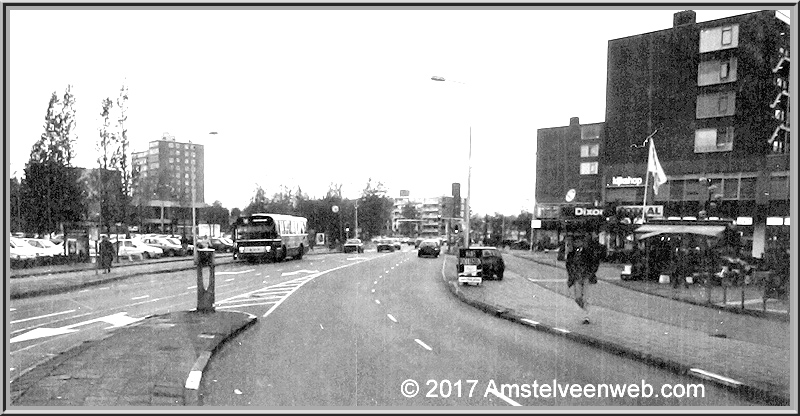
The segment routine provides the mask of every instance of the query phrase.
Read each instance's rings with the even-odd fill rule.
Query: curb
[[[248,315],[248,321],[238,328],[221,339],[209,349],[202,351],[195,362],[186,379],[183,390],[184,406],[200,406],[199,388],[203,373],[213,355],[218,351],[221,346],[234,337],[257,322],[257,317],[251,314],[237,311],[229,311]]]
[[[70,269],[42,271],[34,271],[27,273],[13,273],[8,276],[12,279],[21,279],[40,276],[44,276],[68,273],[87,271],[100,270],[97,263],[88,263],[92,266],[81,266]],[[125,262],[113,263],[115,268],[119,268],[155,264],[169,263],[192,260],[190,258],[180,258],[176,259],[155,259],[158,261],[149,261],[147,260],[143,263]]]
[[[610,280],[599,279],[624,289],[672,300],[686,303],[697,306],[739,314],[751,316],[758,318],[775,320],[789,322],[790,320],[789,314],[780,314],[772,312],[766,312],[749,309],[743,309],[733,306],[723,306],[711,303],[695,301],[688,299],[677,299],[669,296],[640,289],[628,287],[614,281]],[[522,256],[512,253],[508,253],[514,257],[550,267],[558,268],[559,266],[551,263]]]
[[[512,309],[496,306],[469,298],[460,291],[456,282],[447,282],[443,268],[442,273],[444,283],[453,295],[463,302],[484,312],[540,331],[556,335],[626,357],[636,359],[645,363],[651,365],[671,371],[680,375],[689,376],[712,382],[719,386],[735,392],[752,401],[765,402],[771,406],[790,406],[790,398],[755,386],[744,384],[734,380],[728,381],[716,378],[703,371],[675,361],[626,347],[620,344],[544,324],[521,315]]]

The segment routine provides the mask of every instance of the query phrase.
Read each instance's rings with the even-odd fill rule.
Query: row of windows
[[[581,156],[582,158],[591,157],[598,157],[599,155],[599,144],[594,144],[590,145],[581,145]]]
[[[292,220],[280,220],[276,222],[276,226],[279,234],[283,235],[286,234],[302,234],[306,233],[306,224],[304,221]]]
[[[582,162],[580,165],[580,174],[583,175],[594,175],[598,173],[598,162]]]
[[[181,143],[168,142],[168,147],[171,148],[176,148],[180,149],[181,147]],[[193,151],[197,147],[193,144],[190,146],[191,145],[183,143],[185,144],[182,144],[184,149],[192,149]],[[152,145],[151,143],[151,147],[153,147]],[[159,142],[154,142],[157,143]]]
[[[171,158],[168,158],[169,163],[181,163],[181,159],[179,158],[175,158],[169,157]],[[190,164],[194,165],[196,164],[196,160],[193,158],[191,161],[191,163],[188,159],[184,159],[184,164]]]

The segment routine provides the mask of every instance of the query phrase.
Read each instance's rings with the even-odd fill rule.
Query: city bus
[[[233,240],[233,258],[251,261],[261,260],[282,261],[289,257],[301,259],[308,247],[306,227],[307,218],[281,214],[255,213],[248,216],[242,216],[237,219],[234,225]]]

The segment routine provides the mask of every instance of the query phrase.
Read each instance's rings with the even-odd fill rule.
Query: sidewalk
[[[763,311],[762,289],[754,285],[750,285],[743,288],[737,287],[732,287],[725,290],[721,287],[716,286],[711,288],[711,303],[706,288],[700,285],[691,285],[687,288],[680,286],[674,289],[671,284],[662,284],[652,281],[642,281],[638,280],[624,281],[620,279],[622,264],[603,263],[600,270],[606,270],[598,274],[598,278],[627,289],[662,297],[681,301],[695,305],[754,316],[785,321],[789,321],[789,302],[772,299],[767,299],[767,310]],[[511,250],[506,253],[542,264],[558,267],[564,269],[565,262],[557,260],[557,252],[535,252],[516,250]],[[744,288],[744,308],[742,308],[742,294]]]
[[[222,311],[206,313],[186,311],[148,317],[137,323],[116,329],[103,339],[86,342],[59,355],[15,379],[10,384],[10,407],[29,406],[177,406],[198,404],[197,392],[202,372],[211,356],[221,344],[256,321],[256,317],[242,312]]]
[[[756,402],[784,406],[789,405],[790,391],[790,344],[769,345],[787,334],[772,334],[769,341],[755,342],[767,331],[774,331],[775,325],[789,324],[759,319],[774,325],[748,325],[748,340],[716,337],[682,318],[672,324],[647,318],[645,313],[639,315],[598,306],[591,306],[592,324],[582,325],[582,312],[572,299],[546,287],[547,281],[564,279],[550,284],[565,287],[566,271],[556,271],[540,283],[527,280],[539,278],[533,270],[507,270],[503,281],[485,281],[479,286],[458,286],[453,256],[446,256],[445,280],[452,293],[463,301],[488,313],[525,325],[649,363],[678,373],[696,377],[731,389]],[[717,310],[721,321],[733,321],[760,320],[751,316],[730,314]],[[697,306],[665,299],[660,301],[688,311]],[[637,301],[624,307],[632,309],[653,308],[646,302]],[[604,273],[599,273],[607,276],[615,272],[615,266],[603,266]],[[646,295],[618,289],[620,293],[627,293],[640,297]],[[588,300],[590,305],[594,305],[590,296]]]

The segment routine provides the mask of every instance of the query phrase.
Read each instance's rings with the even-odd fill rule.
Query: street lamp
[[[465,225],[465,246],[468,248],[470,244],[470,208],[471,186],[471,155],[472,149],[471,126],[470,124],[468,163],[467,197],[466,197],[464,214],[466,218]],[[436,76],[432,76],[431,80],[443,82],[446,81],[444,77]],[[451,82],[467,85],[466,83],[451,80]],[[461,202],[459,201],[455,203]]]

